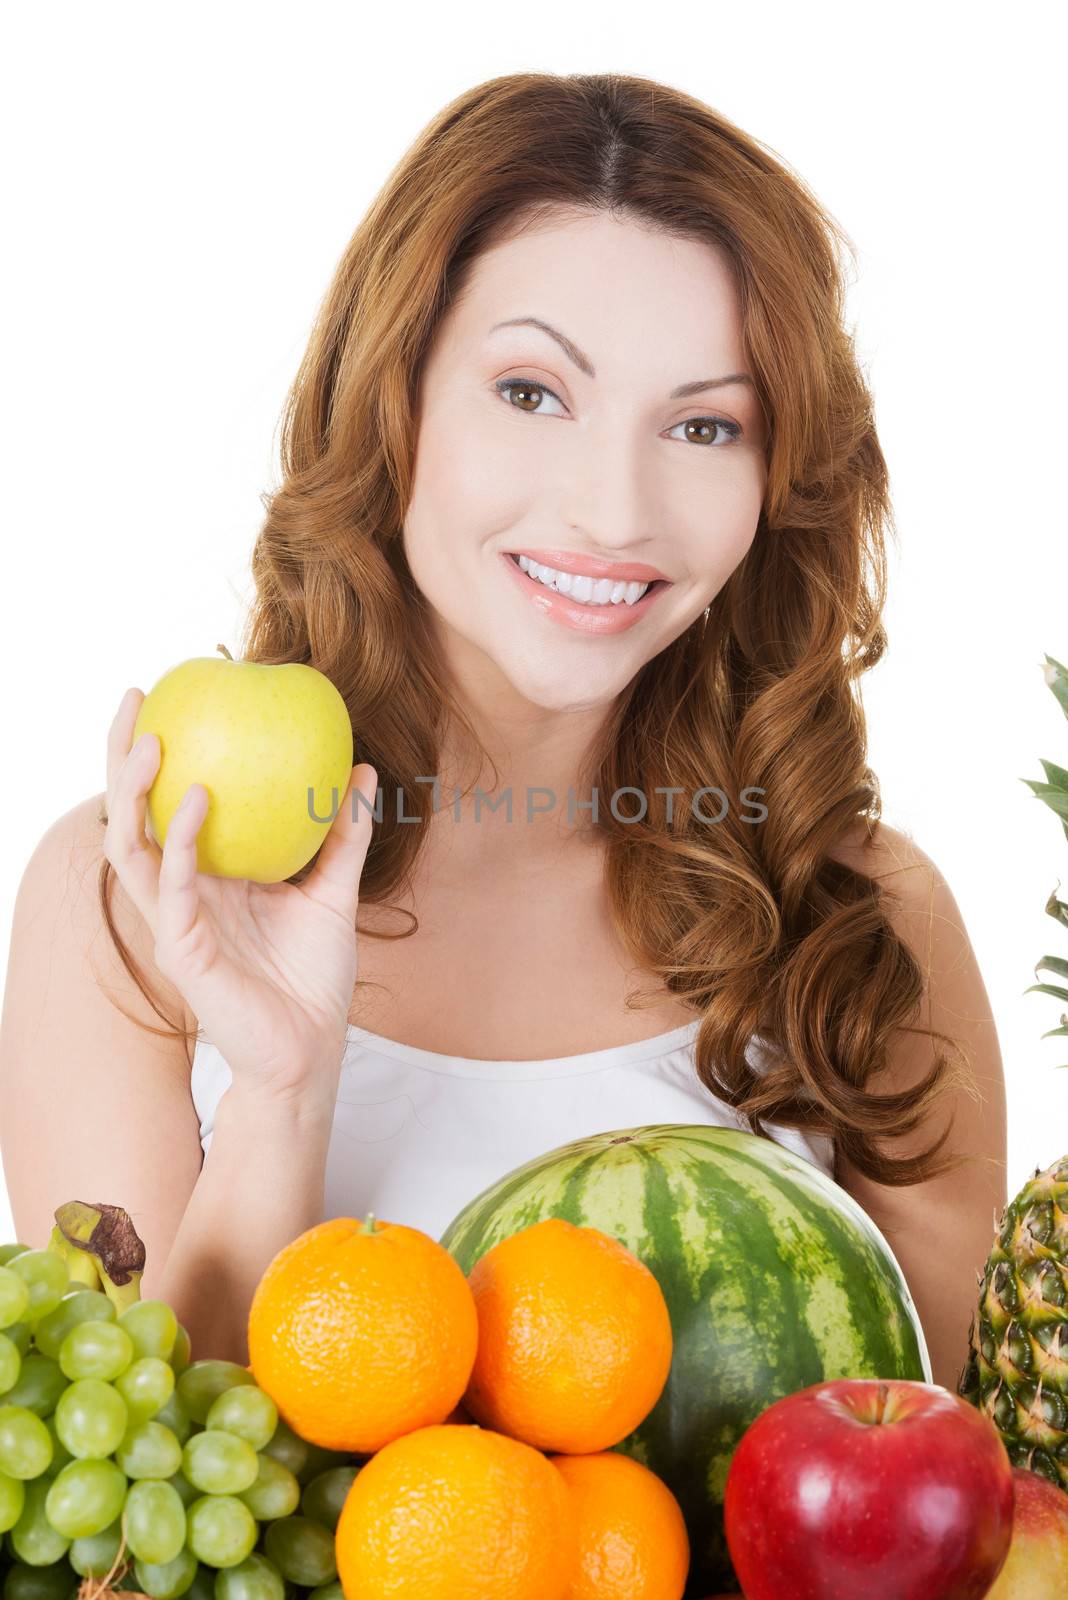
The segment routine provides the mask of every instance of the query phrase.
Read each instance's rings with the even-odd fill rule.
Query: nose
[[[650,547],[655,535],[653,468],[622,424],[617,423],[614,430],[608,429],[578,440],[578,447],[568,454],[566,465],[567,479],[560,492],[562,525],[578,533],[589,552],[615,556],[624,553],[639,560],[642,546]]]

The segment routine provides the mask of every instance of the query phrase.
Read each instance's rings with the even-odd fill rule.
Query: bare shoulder
[[[960,907],[945,874],[931,857],[909,834],[880,822],[870,838],[865,822],[853,826],[831,852],[832,858],[874,880],[879,886],[881,907],[893,927],[916,956],[929,980],[939,971],[943,982],[958,976],[962,967],[970,968],[973,995],[980,985],[978,967]]]
[[[870,832],[867,823],[862,820],[853,824],[840,838],[830,852],[832,858],[851,869],[883,882],[896,893],[910,895],[929,892],[937,880],[944,881],[941,872],[931,858],[910,835],[881,821]]]
[[[57,818],[44,832],[26,864],[17,895],[15,920],[23,936],[38,936],[53,943],[53,930],[41,925],[61,917],[88,959],[100,983],[142,1021],[160,1026],[161,1018],[142,992],[125,963],[107,926],[102,890],[105,861],[103,849],[107,818],[105,792],[87,798]],[[152,931],[112,870],[108,870],[107,915],[116,933],[168,1015],[187,1030],[195,1029],[196,1023],[182,996],[156,966]],[[191,1066],[191,1045],[185,1048],[186,1059]]]

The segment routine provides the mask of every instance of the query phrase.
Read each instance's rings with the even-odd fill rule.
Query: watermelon
[[[673,1328],[673,1360],[666,1388],[645,1421],[616,1447],[658,1473],[679,1499],[691,1538],[691,1594],[702,1595],[735,1581],[723,1531],[722,1506],[729,1463],[745,1429],[773,1402],[809,1385],[841,1377],[932,1379],[923,1332],[905,1280],[884,1237],[855,1201],[816,1165],[765,1137],[730,1128],[663,1124],[606,1132],[553,1149],[518,1168],[474,1198],[447,1227],[440,1241],[466,1273],[498,1241],[549,1216],[597,1228],[626,1244],[655,1274],[667,1301]]]

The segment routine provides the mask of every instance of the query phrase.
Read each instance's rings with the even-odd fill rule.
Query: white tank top
[[[744,1128],[740,1115],[706,1089],[694,1071],[694,1043],[701,1020],[697,1018],[673,1030],[642,1041],[555,1059],[509,1061],[460,1058],[410,1046],[349,1025],[325,1174],[325,1217],[374,1215],[421,1229],[437,1240],[455,1215],[482,1190],[528,1160],[565,1143],[597,1133],[657,1123],[700,1124]],[[190,1084],[205,1153],[210,1146],[216,1105],[231,1082],[231,1071],[219,1051],[201,1034],[195,1045]],[[833,1176],[833,1139],[767,1124],[776,1141]],[[755,1034],[745,1056],[755,1071],[763,1070],[762,1045]]]

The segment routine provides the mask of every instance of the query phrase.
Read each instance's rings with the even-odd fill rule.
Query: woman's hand
[[[133,688],[123,698],[108,735],[107,822],[103,853],[154,934],[156,965],[181,993],[200,1025],[228,1063],[235,1087],[272,1099],[312,1098],[333,1108],[357,968],[355,927],[359,884],[369,842],[377,774],[366,762],[356,766],[313,868],[300,885],[259,883],[198,873],[195,839],[207,813],[207,789],[192,782],[169,824],[163,851],[145,832],[147,795],[162,759],[158,736],[145,732],[131,750],[133,729],[144,695]],[[369,805],[352,799],[357,786]]]

